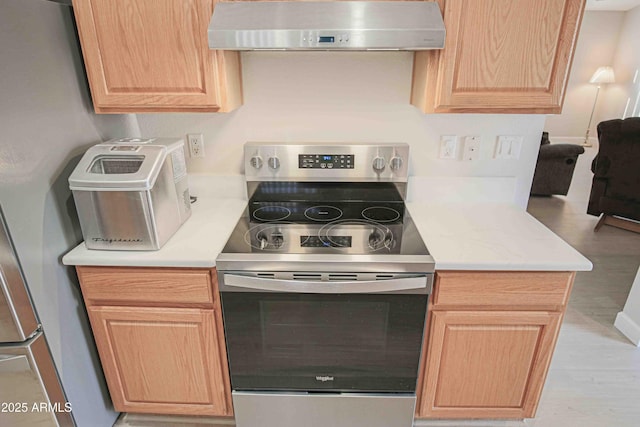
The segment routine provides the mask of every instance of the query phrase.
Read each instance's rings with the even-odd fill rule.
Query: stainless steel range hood
[[[443,20],[437,3],[420,1],[341,1],[321,2],[287,1],[279,2],[261,1],[218,2],[207,30],[210,49],[238,50],[416,50],[439,49],[444,47],[445,30]]]

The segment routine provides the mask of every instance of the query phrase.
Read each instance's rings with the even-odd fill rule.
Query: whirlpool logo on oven
[[[332,376],[316,376],[315,378],[317,381],[326,382],[330,381],[334,381],[334,377]]]

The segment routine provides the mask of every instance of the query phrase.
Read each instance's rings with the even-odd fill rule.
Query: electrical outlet
[[[439,158],[442,159],[455,159],[457,150],[457,141],[458,137],[454,135],[441,135],[440,145]]]
[[[480,136],[466,136],[464,142],[464,147],[463,160],[470,161],[478,160],[480,157],[480,144],[481,140]]]
[[[204,143],[203,134],[188,134],[187,137],[189,148],[191,158],[204,158],[205,156]]]
[[[523,140],[523,136],[499,136],[497,141],[495,154],[494,157],[498,159],[517,159],[519,158]]]

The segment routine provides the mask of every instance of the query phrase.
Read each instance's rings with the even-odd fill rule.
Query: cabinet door
[[[209,415],[230,415],[230,403],[225,400],[227,384],[223,369],[213,310],[98,306],[93,306],[88,309],[93,332],[115,409],[122,412],[134,412],[168,414]]]
[[[447,33],[444,50],[417,53],[415,58],[412,103],[426,112],[483,112],[506,113],[560,113],[585,0],[540,0],[533,2],[525,2],[517,0],[438,0],[442,9]]]
[[[539,312],[465,312],[433,311],[431,317],[430,336],[418,416],[433,418],[528,418],[534,416],[560,325],[561,313]]]
[[[234,78],[227,75],[227,70],[237,58],[237,53],[224,54],[208,49],[207,29],[216,0],[74,0],[73,5],[87,73],[96,112],[110,113],[118,112],[173,111],[217,111],[231,95],[219,92],[219,84],[222,88]]]

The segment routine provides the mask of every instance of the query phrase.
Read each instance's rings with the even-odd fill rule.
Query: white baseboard
[[[484,420],[471,420],[463,419],[459,420],[453,419],[448,420],[440,419],[415,419],[414,422],[413,427],[494,427],[498,426],[503,427],[526,427],[528,424],[526,420],[494,420],[490,419]]]
[[[619,312],[615,319],[614,326],[632,342],[636,346],[640,347],[640,326],[632,319],[628,315],[623,312]]]

